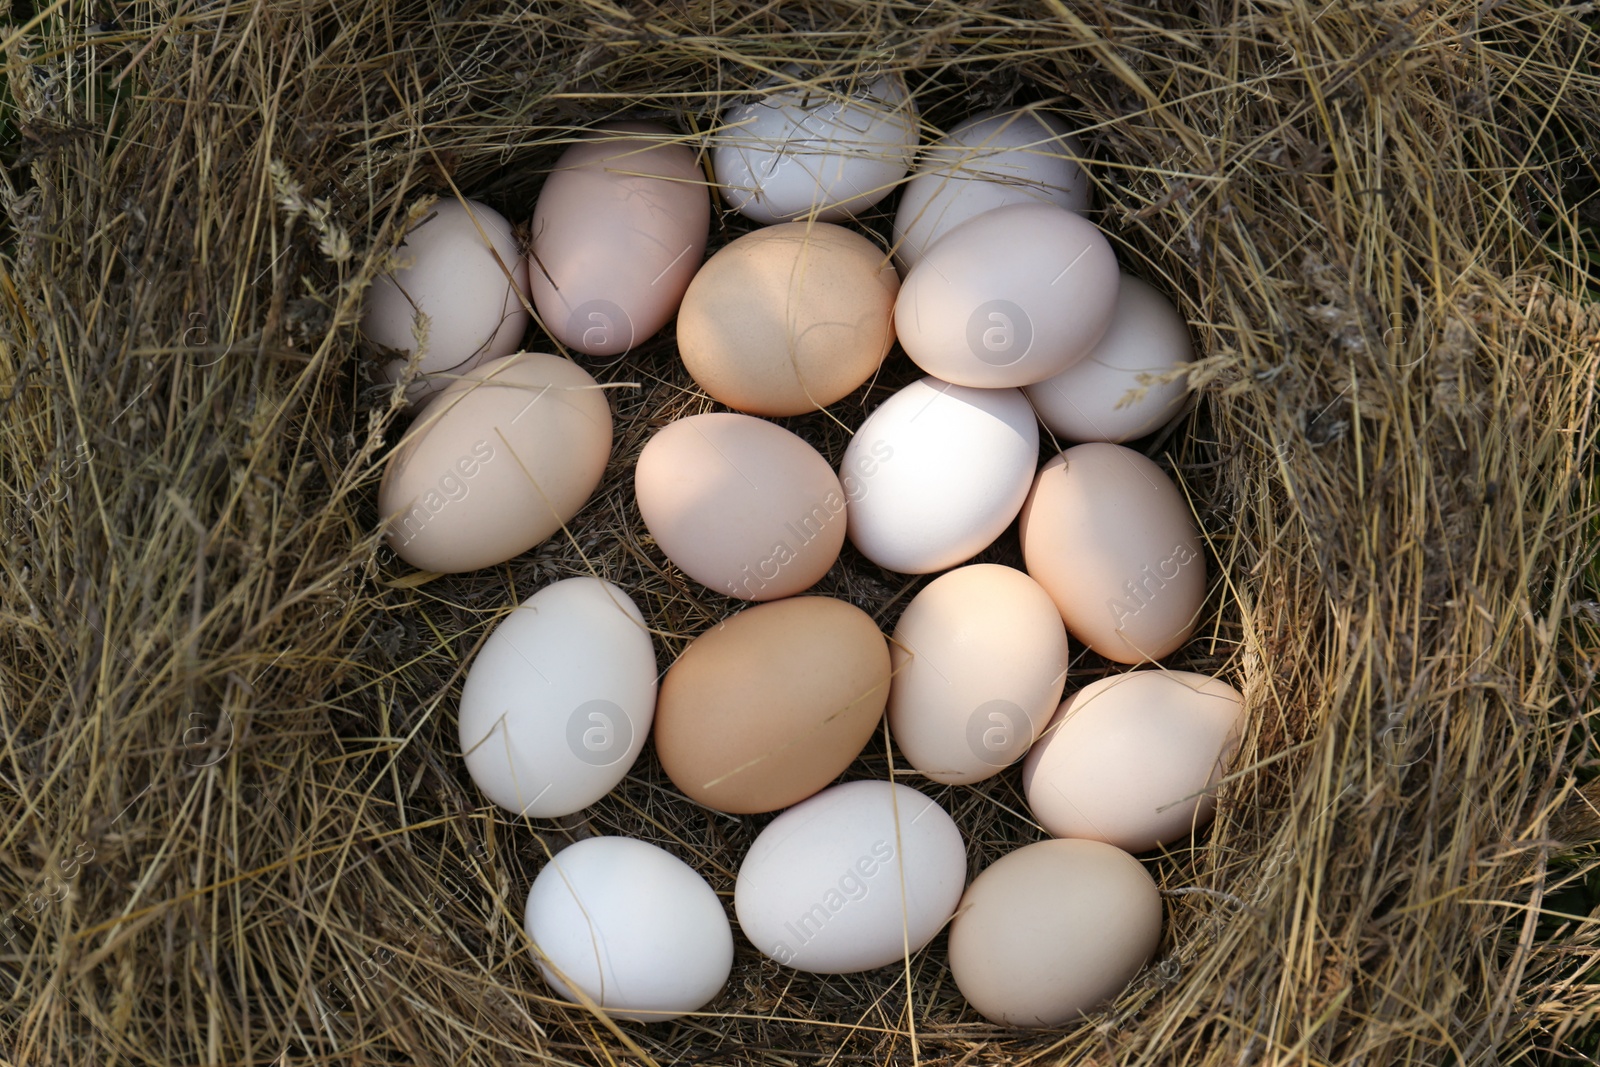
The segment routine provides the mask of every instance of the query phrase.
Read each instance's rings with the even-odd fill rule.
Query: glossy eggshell
[[[1079,442],[1101,441],[1118,443],[1146,435],[1165,424],[1180,408],[1186,391],[1183,378],[1147,386],[1139,381],[1141,375],[1162,375],[1194,359],[1187,325],[1172,301],[1141,279],[1124,273],[1119,286],[1115,311],[1109,329],[1087,357],[1050,379],[1027,386],[1024,390],[1044,425],[1063,440]],[[1143,390],[1141,398],[1124,404],[1131,392]]]
[[[1187,504],[1174,483],[1152,460],[1124,446],[1091,442],[1070,448],[1042,466],[1021,512],[1020,535],[1026,570],[1052,597],[1071,635],[1099,654],[1120,664],[1156,661],[1178,649],[1196,630],[1206,591],[1206,567],[1200,538]]]
[[[977,215],[947,232],[906,276],[895,303],[895,331],[907,355],[927,373],[959,385],[986,388],[1022,387],[1057,375],[1088,355],[1110,324],[1120,278],[1113,248],[1092,222],[1049,202],[1006,205]]]
[[[530,323],[525,304],[529,296],[528,272],[507,219],[478,201],[440,200],[404,239],[397,255],[408,265],[375,279],[364,300],[361,328],[368,340],[408,356],[415,348],[415,317],[419,311],[430,318],[426,349],[407,395],[414,404],[444,389],[458,376],[487,361],[516,352]],[[396,359],[385,365],[384,372],[389,381],[399,380],[408,360]]]
[[[912,162],[918,140],[918,118],[902,75],[893,73],[835,88],[802,85],[778,88],[801,74],[792,64],[762,87],[774,90],[728,110],[711,139],[713,169],[726,201],[737,211],[765,225],[808,217],[827,222],[841,221],[876,204],[891,193]]]
[[[795,434],[763,419],[732,413],[707,413],[673,421],[655,434],[643,449],[635,470],[635,491],[643,522],[663,553],[688,576],[721,594],[754,601],[774,600],[804,591],[822,577],[837,559],[847,529],[843,489],[827,461]]]
[[[501,563],[545,541],[578,513],[598,486],[609,456],[613,428],[607,399],[593,378],[573,362],[546,354],[520,353],[478,367],[433,399],[389,457],[379,492],[379,510],[388,524],[387,543],[401,558],[421,569],[444,572],[469,571]]]
[[[814,973],[855,973],[897,963],[932,941],[952,914],[964,887],[967,863],[964,841],[953,820],[936,802],[909,786],[883,781],[855,781],[830,787],[777,816],[754,840],[740,868],[735,889],[735,910],[742,932],[765,955],[788,966]]]
[[[656,665],[649,631],[636,605],[619,587],[592,577],[575,577],[549,584],[531,596],[496,625],[466,673],[459,713],[459,738],[469,774],[490,800],[519,815],[545,819],[577,812],[600,799],[623,779],[641,751],[653,718],[656,693]]]
[[[872,376],[893,344],[892,314],[899,279],[879,248],[860,234],[828,223],[793,223],[762,228],[740,237],[714,254],[688,287],[677,323],[677,340],[684,364],[699,386],[722,404],[759,415],[790,416],[828,406],[854,390]]]
[[[1018,514],[1032,480],[1039,447],[1038,423],[1020,390],[969,389],[925,377],[898,391],[872,412],[855,433],[839,467],[846,496],[849,539],[864,556],[885,569],[907,574],[933,573],[963,563],[992,543]]]
[[[716,996],[728,979],[733,959],[732,930],[721,901],[704,879],[685,863],[659,847],[640,840],[610,836],[585,838],[559,851],[534,880],[525,908],[525,925],[539,969],[558,996],[576,1001],[575,986],[615,1018],[646,1022],[665,1021],[702,1008]]]
[[[674,132],[654,123],[626,122],[603,124],[562,155],[539,193],[531,224],[532,244],[527,266],[534,305],[548,331],[563,344],[588,355],[618,356],[657,333],[675,314],[692,277],[701,265],[710,223],[710,195],[694,150],[674,140]]]
[[[824,788],[856,758],[880,721],[888,694],[890,665],[887,643],[870,616],[844,601],[807,595],[760,605],[738,612],[691,642],[662,680],[655,720],[655,746],[662,766],[675,785],[692,800],[725,813],[760,813],[789,806]]]
[[[1015,203],[1046,202],[1080,213],[1091,208],[1090,185],[1077,160],[1085,155],[1083,146],[1060,116],[1030,108],[976,114],[925,148],[900,196],[893,233],[897,262],[907,272],[937,240],[955,226],[985,211]]]
[[[895,743],[911,765],[932,780],[948,784],[966,784],[989,778],[1020,758],[1045,727],[1063,692],[1069,660],[1068,637],[1049,594],[1024,573],[1006,566],[981,564],[961,567],[940,576],[916,594],[902,614],[891,640],[893,671],[888,708],[889,724]]]
[[[1023,768],[1023,787],[1035,818],[1054,836],[1100,840],[1131,852],[1143,852],[1180,839],[1211,821],[1215,812],[1214,789],[1237,747],[1242,721],[1242,701],[1237,691],[1221,680],[1189,672],[1142,670],[1111,676],[1090,684],[1062,703],[1039,742],[1029,752]]]
[[[1031,844],[1005,855],[978,875],[964,893],[949,929],[948,959],[953,979],[963,996],[980,1014],[1000,1025],[1031,1028],[1061,1027],[1080,1021],[1083,1015],[1119,994],[1152,956],[1160,940],[1162,909],[1158,888],[1139,862],[1118,848],[1096,841],[1052,840]]]

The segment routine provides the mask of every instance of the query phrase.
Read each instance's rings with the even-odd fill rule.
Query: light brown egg
[[[547,354],[519,353],[481,365],[433,399],[388,460],[379,492],[379,509],[388,526],[387,542],[399,556],[420,569],[444,572],[468,571],[501,563],[543,542],[577,514],[598,486],[608,459],[612,436],[611,412],[602,390],[588,373],[571,361]]]
[[[1002,857],[978,875],[967,889],[949,926],[948,961],[957,988],[978,1012],[1000,1025],[1035,1028],[1065,1026],[1120,993],[1154,953],[1160,939],[1162,911],[1158,888],[1140,863],[1122,850],[1094,840],[1049,840],[1028,845]]]
[[[767,416],[793,416],[830,405],[869,380],[894,342],[892,316],[900,280],[884,253],[866,237],[835,224],[798,222],[764,227],[735,240],[714,254],[691,282],[678,315],[677,338],[682,359],[692,377],[713,399],[739,410]]]
[[[857,757],[878,724],[887,699],[890,668],[888,644],[870,616],[846,602],[827,597],[804,596],[762,604],[737,613],[691,642],[662,680],[654,722],[654,742],[662,766],[675,785],[692,800],[727,813],[760,813],[787,807],[823,789]]]
[[[1200,539],[1187,504],[1174,483],[1152,460],[1124,446],[1091,442],[1070,448],[1042,466],[1021,512],[1019,532],[1026,570],[1051,595],[1071,635],[1099,654],[1122,664],[1159,660],[1181,646],[1196,629],[1206,590],[1206,568]]]

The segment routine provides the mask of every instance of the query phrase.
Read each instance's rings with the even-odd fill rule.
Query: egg
[[[1209,823],[1216,812],[1213,791],[1237,749],[1242,722],[1242,698],[1224,681],[1200,674],[1161,670],[1138,670],[1103,678],[1076,692],[1059,706],[1041,740],[1029,751],[1023,769],[1023,787],[1035,818],[1054,836],[1099,840],[1131,852],[1142,852],[1176,841]]]
[[[572,361],[540,353],[519,353],[479,366],[436,396],[388,458],[379,491],[379,509],[387,525],[386,542],[403,559],[422,570],[462,572],[500,564],[543,542],[577,515],[599,484],[609,457],[613,429],[608,403],[595,380]]]
[[[911,269],[938,239],[955,226],[987,210],[1016,203],[1047,202],[1079,213],[1090,209],[1090,184],[1076,160],[1086,155],[1082,145],[1059,116],[1030,108],[1002,111],[989,111],[968,118],[946,135],[926,147],[913,175],[901,191],[894,227],[894,247],[903,271]]]
[[[1139,380],[1142,375],[1163,375],[1194,359],[1187,325],[1172,302],[1143,280],[1124,273],[1120,280],[1114,313],[1108,330],[1086,358],[1053,377],[1024,388],[1043,424],[1062,439],[1077,442],[1101,441],[1118,443],[1146,435],[1168,422],[1182,404],[1186,386],[1182,378],[1146,385]],[[1133,391],[1143,391],[1140,399],[1124,402]]]
[[[599,836],[582,839],[558,852],[535,877],[525,907],[525,926],[539,969],[558,996],[575,1001],[577,989],[615,1018],[646,1022],[662,1022],[702,1008],[718,995],[730,974],[733,956],[732,928],[716,893],[690,866],[659,847],[630,837]]]
[[[800,69],[792,63],[757,88],[769,91],[750,102],[730,108],[711,137],[713,169],[726,201],[737,211],[765,225],[809,217],[834,223],[859,213],[885,198],[909,169],[918,141],[918,118],[903,77],[898,72],[851,79],[840,85],[794,85]]]
[[[842,227],[824,223],[791,223],[762,228],[740,237],[714,254],[687,288],[677,325],[677,340],[683,362],[698,385],[717,401],[739,410],[767,416],[790,416],[828,406],[870,379],[893,344],[892,314],[900,280],[882,252],[869,239]]]
[[[777,600],[806,590],[829,570],[842,548],[847,522],[843,489],[828,462],[796,435],[768,421],[735,413],[707,413],[673,421],[652,436],[639,457],[635,473],[635,492],[643,523],[666,557],[692,579],[724,595],[754,601]]]
[[[658,332],[675,314],[692,277],[701,265],[710,224],[710,195],[694,149],[673,140],[677,135],[662,125],[638,122],[614,122],[599,126],[562,155],[540,191],[532,218],[528,273],[534,305],[548,331],[564,345],[593,356],[619,356]]]
[[[802,596],[754,606],[732,615],[691,642],[662,679],[655,720],[655,744],[660,763],[676,787],[695,802],[720,811],[743,814],[771,811],[796,803],[826,786],[856,758],[878,725],[888,696],[890,660],[886,641],[869,615],[846,602],[827,597]]]
[[[995,541],[1018,513],[1031,484],[1039,446],[1038,425],[1031,408],[1018,389],[967,389],[929,377],[913,382],[884,401],[858,428],[841,461],[850,540],[863,555],[882,568],[907,574],[931,573],[963,563]]]
[[[962,894],[967,865],[964,841],[953,820],[935,801],[909,786],[882,781],[855,781],[830,787],[778,816],[755,839],[741,864],[735,887],[735,911],[742,932],[764,955],[793,968],[814,973],[853,973],[895,964],[930,943],[951,916]]]
[[[922,370],[943,380],[970,387],[997,388],[1025,386],[1055,376],[1087,356],[1110,325],[1120,278],[1113,249],[1097,228],[1083,217],[1051,203],[1020,203],[991,209],[950,229],[907,274],[896,300],[894,325],[903,350]]]
[[[459,738],[469,775],[491,801],[519,815],[545,819],[577,812],[600,799],[623,779],[641,751],[652,721],[656,696],[656,665],[649,631],[638,608],[620,587],[594,577],[573,577],[544,586],[497,623],[465,675],[459,714]]]
[[[1089,443],[1071,447],[1041,467],[1021,512],[1020,535],[1026,571],[1051,595],[1071,635],[1105,658],[1127,664],[1156,661],[1179,648],[1196,630],[1206,591],[1206,567],[1199,535],[1182,494],[1159,466],[1138,452],[1117,444]]]
[[[405,265],[374,280],[364,299],[360,330],[370,341],[408,357],[415,349],[415,318],[420,312],[429,318],[426,347],[406,396],[414,404],[446,388],[456,377],[483,363],[518,351],[530,320],[526,307],[530,294],[527,270],[507,219],[480,201],[441,200],[403,240],[398,255]],[[382,372],[390,382],[399,380],[409,359],[401,358],[387,362]]]
[[[1028,845],[1004,855],[975,878],[962,897],[948,934],[948,962],[956,987],[979,1014],[1000,1025],[1030,1028],[1059,1027],[1081,1021],[1085,1014],[1118,995],[1154,953],[1160,939],[1162,909],[1157,886],[1139,862],[1116,847],[1088,840],[1048,840]]]
[[[891,638],[892,679],[887,710],[893,739],[911,766],[936,782],[965,785],[989,778],[1021,757],[1044,729],[1063,692],[1069,662],[1068,636],[1048,593],[1020,570],[991,563],[953,569],[928,584],[908,603]]]

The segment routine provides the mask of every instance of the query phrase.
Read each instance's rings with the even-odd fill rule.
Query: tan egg
[[[1206,593],[1206,569],[1200,538],[1186,503],[1175,484],[1152,460],[1124,446],[1091,442],[1070,448],[1042,466],[1021,512],[1019,531],[1026,570],[1051,595],[1071,635],[1099,654],[1118,663],[1157,661],[1180,647],[1196,629]]]
[[[1044,729],[1063,692],[1069,660],[1067,633],[1050,597],[1034,580],[1015,568],[980,563],[948,571],[921,590],[905,608],[890,643],[894,670],[887,712],[894,741],[910,764],[930,779],[947,784],[967,784],[991,777],[1021,757]]]
[[[611,415],[602,390],[588,373],[571,361],[547,354],[520,353],[481,365],[433,399],[388,460],[379,492],[379,509],[388,526],[387,541],[398,555],[421,570],[461,572],[499,564],[543,542],[577,514],[598,486],[608,460],[612,436]]]
[[[1214,788],[1237,749],[1242,721],[1242,700],[1236,690],[1219,679],[1189,672],[1142,670],[1107,677],[1087,686],[1062,703],[1043,736],[1028,753],[1023,770],[1023,786],[1035,818],[1054,836],[1100,840],[1131,852],[1141,852],[1178,840],[1211,821],[1215,812]]]
[[[894,342],[892,316],[900,281],[884,253],[867,238],[835,224],[798,222],[765,227],[739,238],[712,255],[690,284],[679,313],[676,337],[686,369],[708,395],[731,407],[760,415],[790,416],[828,406],[853,391],[873,375]]]
[[[662,125],[637,122],[605,123],[562,155],[540,191],[532,220],[528,271],[534,304],[549,332],[567,346],[591,355],[619,356],[659,331],[675,314],[687,286],[702,262],[710,220],[710,194],[692,148],[672,140],[677,135]]]
[[[737,613],[691,642],[662,680],[654,723],[654,742],[662,766],[675,785],[690,798],[716,810],[740,814],[773,811],[796,803],[824,788],[856,758],[877,726],[888,696],[890,664],[887,642],[870,616],[846,602],[827,597],[803,596],[759,605]]]
[[[959,991],[980,1014],[1000,1025],[1034,1028],[1059,1027],[1079,1022],[1085,1014],[1117,996],[1150,958],[1160,941],[1162,910],[1158,888],[1140,863],[1124,851],[1094,840],[1051,840],[1033,843],[1004,856],[978,875],[964,893],[948,931],[948,963]]]
[[[821,578],[837,559],[847,528],[844,491],[827,460],[796,435],[766,420],[733,413],[707,413],[673,421],[654,435],[640,454],[635,473],[635,491],[644,524],[666,557],[697,582],[728,596],[757,601],[773,600],[803,592]]]

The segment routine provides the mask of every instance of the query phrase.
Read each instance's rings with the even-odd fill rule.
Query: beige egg
[[[532,222],[528,271],[534,305],[548,331],[564,344],[588,355],[619,356],[658,332],[675,314],[691,278],[701,266],[710,220],[710,193],[693,151],[664,126],[639,121],[602,124],[562,155],[538,195]]]
[[[1023,389],[1043,424],[1064,440],[1122,442],[1148,434],[1165,424],[1180,408],[1186,391],[1183,378],[1149,385],[1140,382],[1141,375],[1162,375],[1194,359],[1187,324],[1170,299],[1137,277],[1123,273],[1110,327],[1087,357],[1056,376]]]
[[[408,265],[375,279],[364,299],[361,330],[370,341],[407,356],[414,350],[416,317],[419,312],[430,318],[425,350],[406,396],[414,404],[439,392],[464,373],[486,361],[516,352],[530,321],[525,306],[529,293],[527,270],[508,221],[496,211],[476,201],[440,200],[404,239],[397,255]],[[397,359],[385,364],[384,372],[389,381],[398,381],[409,360]]]
[[[1242,722],[1242,701],[1237,691],[1221,680],[1189,672],[1141,670],[1111,676],[1088,685],[1061,704],[1043,736],[1028,753],[1023,770],[1023,786],[1035,818],[1054,836],[1100,840],[1133,853],[1176,841],[1210,822],[1216,810],[1213,790],[1236,751]]]
[[[977,564],[954,569],[931,582],[909,602],[890,641],[894,672],[887,709],[893,740],[911,765],[932,780],[949,784],[967,784],[991,777],[1021,757],[1044,729],[1063,692],[1069,660],[1068,636],[1050,596],[1022,571],[994,564]]]
[[[1050,840],[1031,844],[1005,855],[977,876],[964,894],[949,928],[948,959],[953,979],[963,996],[980,1014],[1000,1025],[1035,1028],[1058,1027],[1078,1022],[1088,1012],[1117,996],[1138,973],[1159,945],[1162,911],[1158,888],[1138,860],[1111,845],[1089,840]]]
[[[578,513],[599,485],[609,456],[613,428],[607,400],[595,380],[574,362],[547,354],[520,353],[481,365],[433,399],[388,459],[379,492],[379,507],[387,526],[387,543],[407,562],[426,571],[461,572],[499,564],[545,541]]]
[[[739,238],[715,253],[690,283],[677,320],[677,340],[685,368],[708,395],[730,407],[760,415],[790,416],[828,406],[869,380],[894,342],[892,316],[900,281],[884,253],[866,237],[838,225],[800,222],[765,227]]]
[[[666,557],[692,579],[724,595],[755,601],[775,600],[802,592],[823,576],[838,557],[847,527],[843,487],[825,459],[798,436],[768,421],[736,413],[707,413],[673,421],[654,435],[640,454],[635,473],[635,491],[643,523]]]
[[[1091,442],[1070,448],[1042,466],[1021,512],[1019,532],[1027,572],[1051,595],[1071,635],[1105,658],[1128,664],[1158,660],[1179,648],[1197,628],[1206,592],[1206,570],[1201,541],[1185,500],[1172,480],[1152,460],[1124,446]]]
[[[790,806],[824,788],[856,758],[877,726],[888,696],[890,660],[886,641],[869,615],[842,600],[808,595],[757,605],[735,614],[691,642],[662,680],[654,722],[654,743],[663,769],[682,792],[700,804],[729,813],[760,813]]]

